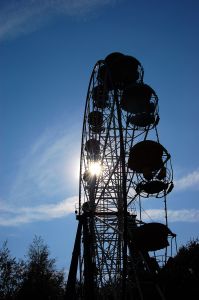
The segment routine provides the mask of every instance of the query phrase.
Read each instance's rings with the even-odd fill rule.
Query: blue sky
[[[117,51],[134,56],[143,64],[145,71],[144,81],[154,89],[159,97],[160,121],[158,126],[160,141],[171,154],[174,169],[175,187],[173,191],[168,197],[169,223],[171,229],[177,233],[179,245],[198,236],[199,214],[199,164],[198,119],[199,103],[198,99],[199,7],[198,1],[184,0],[169,1],[95,0],[41,0],[17,0],[1,0],[0,5],[0,241],[7,239],[12,254],[18,257],[22,257],[35,234],[42,236],[49,246],[53,257],[57,257],[58,266],[68,269],[75,235],[76,225],[74,210],[78,197],[78,172],[83,114],[89,78],[93,67],[97,60],[102,59],[111,52]],[[151,201],[148,206],[152,217],[156,218],[159,206],[157,202]]]

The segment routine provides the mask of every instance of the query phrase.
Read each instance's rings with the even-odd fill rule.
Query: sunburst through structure
[[[157,128],[159,120],[158,97],[153,89],[143,81],[143,68],[140,62],[134,57],[117,53],[112,53],[103,60],[97,62],[92,72],[88,89],[83,122],[82,141],[80,162],[79,207],[77,213],[78,226],[67,284],[67,299],[108,299],[164,299],[164,295],[157,283],[156,277],[161,269],[172,255],[172,241],[175,236],[168,227],[167,208],[167,194],[173,190],[173,174],[170,156],[168,152],[160,143]],[[145,207],[150,198],[162,198],[156,200],[162,202],[162,211],[161,222],[153,222],[150,218],[150,212]]]

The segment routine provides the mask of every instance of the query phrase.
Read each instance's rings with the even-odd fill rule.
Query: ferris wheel
[[[134,57],[117,53],[112,53],[103,60],[98,61],[93,69],[88,88],[83,123],[80,162],[79,203],[77,213],[78,226],[68,280],[67,289],[70,299],[147,299],[145,295],[153,285],[159,300],[164,298],[162,292],[154,282],[154,276],[161,265],[166,263],[169,256],[169,245],[175,236],[168,227],[167,208],[166,196],[173,188],[173,172],[169,153],[160,143],[157,128],[159,120],[158,97],[153,89],[143,81],[144,71],[140,62]],[[162,222],[153,222],[150,218],[150,210],[145,209],[145,204],[148,198],[162,198]],[[147,287],[148,282],[150,282],[150,288]]]

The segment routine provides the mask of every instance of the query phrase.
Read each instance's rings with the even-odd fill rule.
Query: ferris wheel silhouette
[[[172,240],[176,235],[168,228],[167,205],[167,195],[173,190],[173,173],[170,154],[160,143],[157,128],[159,121],[158,97],[153,89],[144,82],[144,70],[140,62],[134,57],[115,52],[110,54],[103,60],[98,61],[93,68],[88,88],[83,123],[80,162],[79,203],[76,216],[78,221],[78,225],[67,285],[67,299],[149,299],[150,295],[159,299],[164,299],[164,295],[156,282],[155,277],[159,270],[172,255]],[[152,198],[162,203],[160,222],[153,222],[151,216],[152,210],[148,209],[147,201]]]

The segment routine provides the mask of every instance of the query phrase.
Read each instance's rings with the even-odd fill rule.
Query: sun
[[[94,175],[98,176],[100,175],[102,171],[102,167],[100,163],[101,162],[95,161],[97,162],[91,162],[89,168],[89,172],[91,176],[95,176]]]

